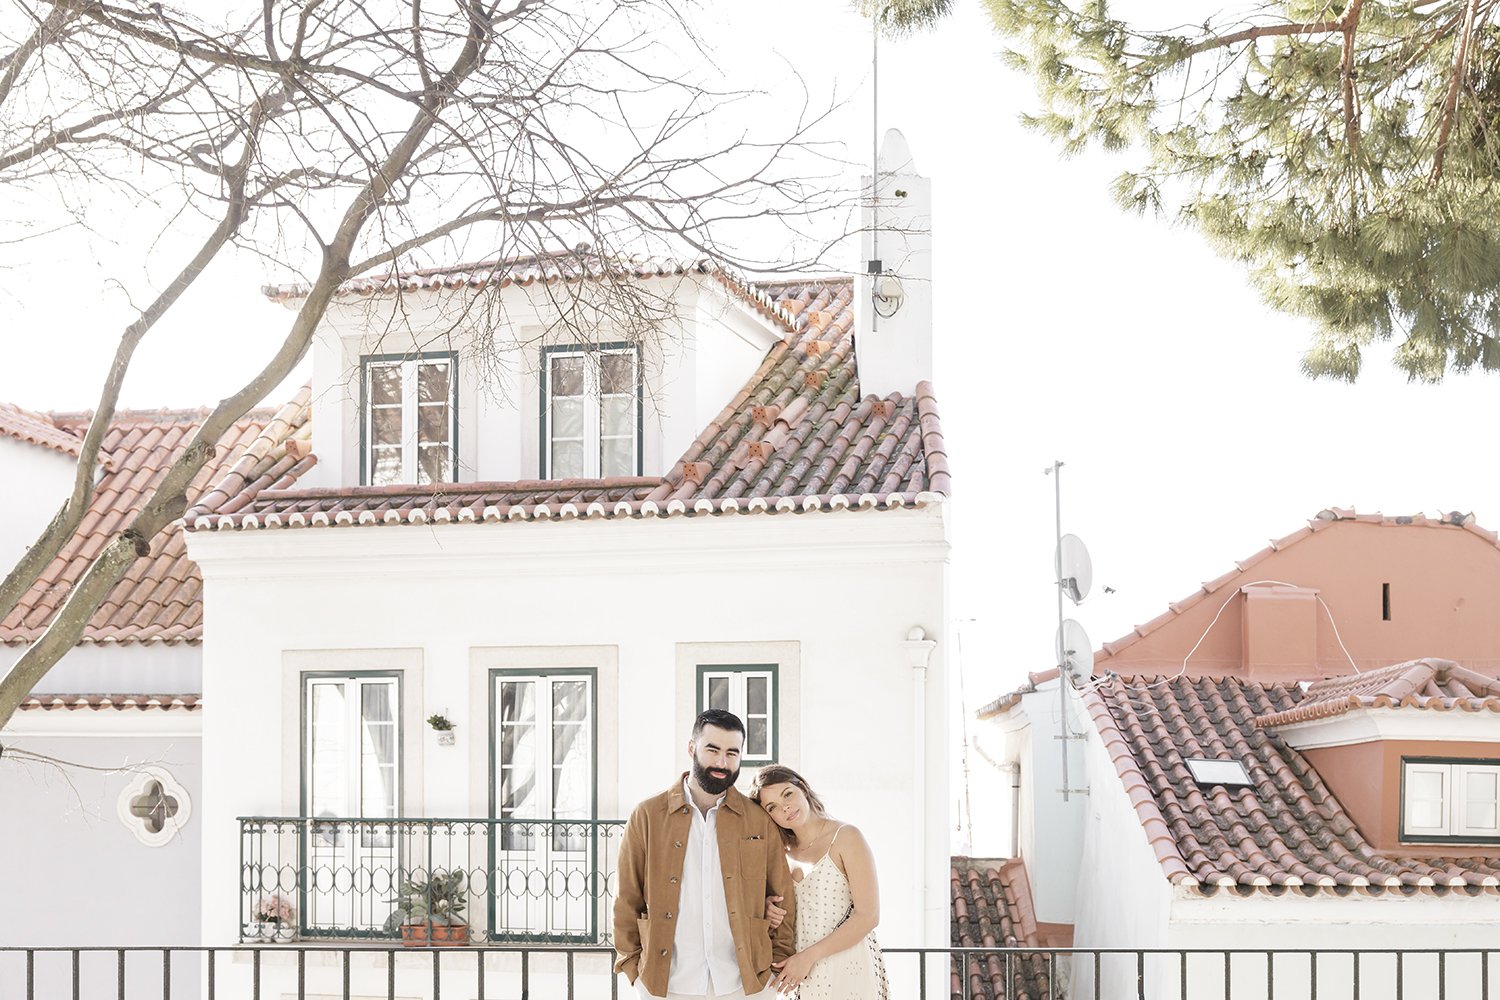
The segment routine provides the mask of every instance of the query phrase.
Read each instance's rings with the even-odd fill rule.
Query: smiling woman
[[[882,955],[874,934],[879,918],[879,894],[872,853],[859,829],[829,817],[822,802],[805,779],[793,769],[777,765],[760,770],[750,795],[780,828],[794,882],[796,903],[795,954],[777,966],[779,973],[773,984],[779,991],[796,990],[799,1000],[887,1000],[889,991]],[[780,912],[768,903],[768,916],[779,926]]]

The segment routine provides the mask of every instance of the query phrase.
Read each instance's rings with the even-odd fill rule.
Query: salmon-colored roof
[[[1362,514],[1348,508],[1328,508],[1320,512],[1301,529],[1269,543],[1266,547],[1235,563],[1235,568],[1212,580],[1202,583],[1199,589],[1178,601],[1169,604],[1166,611],[1116,640],[1104,643],[1096,656],[1095,669],[1099,672],[1109,668],[1109,659],[1178,617],[1188,610],[1237,579],[1246,571],[1270,556],[1286,549],[1337,523],[1354,522],[1401,527],[1422,527],[1449,530],[1463,530],[1479,537],[1500,548],[1500,534],[1476,525],[1472,514],[1455,511],[1436,518],[1429,518],[1425,514],[1389,516],[1377,512]]]
[[[30,696],[17,707],[21,711],[102,711],[151,710],[196,712],[202,708],[201,696],[194,694],[158,694],[154,695],[100,694],[80,695],[66,694],[43,694]]]
[[[1254,720],[1262,728],[1334,716],[1365,708],[1411,708],[1441,711],[1500,712],[1500,680],[1469,670],[1450,660],[1427,658],[1365,672],[1321,680],[1310,685],[1305,694],[1294,708],[1269,714]]]
[[[69,427],[60,426],[53,416],[24,409],[13,404],[0,402],[0,433],[18,440],[50,449],[76,458],[80,453],[85,426],[76,432]],[[106,469],[109,456],[101,455],[101,462]]]
[[[295,489],[293,469],[280,485],[219,483],[187,515],[192,530],[601,518],[825,510],[902,508],[943,500],[951,489],[946,450],[930,383],[918,382],[912,394],[859,398],[855,369],[851,280],[843,277],[762,286],[758,289],[797,330],[771,348],[758,370],[664,477]]]
[[[168,411],[118,411],[100,447],[109,462],[78,530],[0,626],[0,643],[30,643],[40,636],[105,544],[143,506],[174,460],[190,441],[208,410]],[[201,576],[187,555],[179,522],[151,540],[151,555],[135,562],[93,615],[80,640],[87,643],[197,642],[202,636]],[[190,486],[189,497],[251,464],[271,462],[285,451],[285,440],[307,424],[309,391],[305,389],[279,410],[255,410],[235,424]],[[61,431],[80,435],[89,424],[90,414],[52,414],[50,418]]]
[[[950,871],[952,946],[967,948],[1042,948],[1027,872],[1021,859],[984,859],[953,857]],[[1002,954],[971,955],[968,960],[968,991],[964,990],[961,962],[956,958],[951,975],[951,995],[979,1000],[1042,1000],[1052,995],[1049,989],[1049,965],[1046,955],[1040,953],[1012,955],[1009,960],[1011,983],[1007,989],[1007,960]]]
[[[1292,712],[1306,696],[1298,685],[1268,685],[1233,677],[1112,677],[1085,696],[1085,703],[1166,877],[1175,884],[1210,894],[1218,891],[1317,894],[1500,893],[1500,857],[1413,858],[1379,853],[1363,836],[1335,796],[1303,756],[1257,723],[1262,719]],[[1240,761],[1253,783],[1247,787],[1199,786],[1185,763],[1188,757]]]

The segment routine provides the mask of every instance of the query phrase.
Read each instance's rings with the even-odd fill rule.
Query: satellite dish
[[[1059,583],[1064,593],[1076,606],[1089,594],[1092,582],[1092,564],[1087,548],[1078,536],[1067,533],[1059,539],[1055,555],[1055,567]]]
[[[1073,619],[1066,619],[1061,624],[1057,632],[1056,641],[1057,662],[1070,678],[1076,681],[1086,681],[1093,675],[1094,653],[1089,637],[1081,625]]]

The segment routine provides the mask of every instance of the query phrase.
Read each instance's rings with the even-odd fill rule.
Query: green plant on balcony
[[[466,881],[463,873],[436,870],[427,878],[413,874],[402,879],[396,896],[392,901],[397,905],[384,924],[385,933],[393,935],[399,930],[404,945],[413,947],[430,945],[439,946],[466,945],[469,940],[469,924],[460,916],[466,905]]]

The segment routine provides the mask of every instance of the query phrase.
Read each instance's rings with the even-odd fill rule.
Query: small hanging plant
[[[447,732],[455,729],[455,724],[442,715],[434,713],[426,720],[430,727],[436,731],[441,732]]]

